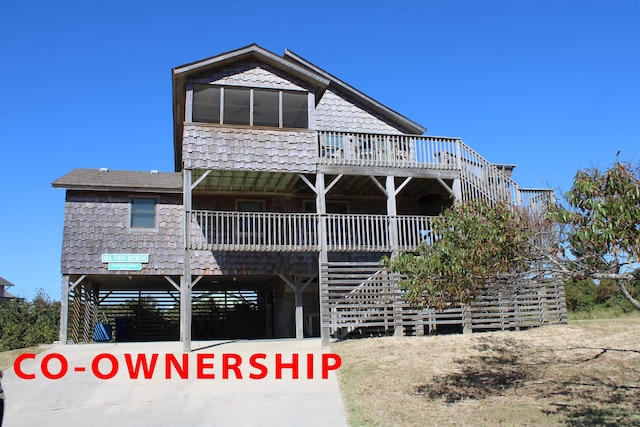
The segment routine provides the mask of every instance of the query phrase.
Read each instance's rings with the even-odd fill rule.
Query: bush
[[[625,313],[634,312],[634,308],[631,304],[621,293],[615,281],[607,280],[602,280],[597,284],[590,280],[583,280],[576,282],[570,280],[565,283],[565,293],[567,308],[570,312],[580,312],[607,311]],[[631,295],[637,298],[640,293],[640,281],[636,281],[626,286]]]
[[[26,347],[43,343],[50,343],[57,339],[59,334],[60,302],[51,300],[41,289],[37,296],[30,302],[18,299],[13,299],[0,304],[0,351],[4,351]]]

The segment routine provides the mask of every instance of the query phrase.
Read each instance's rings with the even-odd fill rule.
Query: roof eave
[[[144,193],[180,194],[182,194],[183,189],[181,188],[144,187],[110,186],[69,184],[59,183],[55,182],[51,184],[53,188],[58,188],[75,191],[116,191],[121,192]]]

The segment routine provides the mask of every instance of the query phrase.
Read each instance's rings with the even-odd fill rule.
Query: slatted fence
[[[553,278],[524,282],[514,289],[490,288],[468,307],[454,307],[442,310],[412,308],[403,298],[403,292],[398,285],[398,277],[389,273],[377,263],[355,263],[333,262],[321,264],[321,272],[323,308],[322,316],[323,326],[329,327],[335,336],[343,336],[352,331],[366,329],[382,330],[386,332],[401,328],[403,333],[409,335],[420,335],[446,330],[462,331],[466,327],[477,331],[510,330],[555,323],[566,323],[567,319],[563,285],[561,280]]]

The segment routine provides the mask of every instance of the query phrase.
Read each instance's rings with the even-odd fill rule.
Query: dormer
[[[173,69],[173,96],[175,167],[180,171],[183,131],[185,123],[205,123],[223,126],[292,129],[314,129],[314,109],[328,86],[329,80],[314,72],[276,55],[254,44],[237,50],[182,66]]]
[[[344,130],[359,132],[369,132],[422,134],[425,128],[393,111],[288,50],[280,57],[254,44],[243,48],[192,63],[177,67],[172,70],[173,81],[174,155],[176,172],[182,169],[183,143],[185,136],[185,124],[191,132],[198,124],[223,127],[246,128],[245,132],[254,134],[260,129],[277,129],[293,131]]]

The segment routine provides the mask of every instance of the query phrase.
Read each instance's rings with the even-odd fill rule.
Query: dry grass
[[[6,370],[12,366],[17,356],[21,354],[28,353],[33,353],[37,354],[41,352],[46,351],[47,347],[34,346],[30,347],[2,352],[0,352],[0,370]]]
[[[352,426],[424,426],[428,425],[491,426],[501,425],[518,426],[625,426],[640,425],[640,318],[636,316],[616,319],[575,321],[568,325],[547,326],[520,332],[501,332],[465,335],[393,338],[372,338],[333,343],[331,349],[342,356],[343,364],[338,373],[349,421]]]

